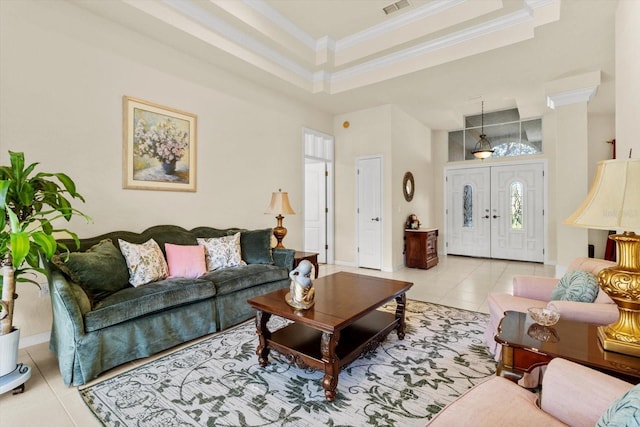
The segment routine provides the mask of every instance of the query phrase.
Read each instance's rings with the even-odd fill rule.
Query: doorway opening
[[[304,176],[304,224],[303,251],[318,253],[318,263],[334,264],[334,166],[333,162],[334,144],[334,137],[308,128],[303,128]]]

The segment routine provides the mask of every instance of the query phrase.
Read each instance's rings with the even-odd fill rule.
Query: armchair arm
[[[275,265],[281,266],[282,267],[286,267],[289,271],[293,270],[295,250],[291,249],[273,248],[272,253]]]
[[[543,410],[566,424],[574,426],[594,426],[598,420],[612,402],[633,386],[621,380],[578,364],[557,358],[550,362],[543,378],[541,406]]]
[[[619,312],[617,306],[613,304],[588,303],[572,301],[550,301],[549,305],[553,304],[556,310],[561,314],[561,318],[587,323],[602,325],[607,325],[616,322],[619,316]]]
[[[559,279],[541,276],[514,276],[513,281],[513,295],[515,296],[538,300],[545,301],[549,301],[553,290],[557,286]]]

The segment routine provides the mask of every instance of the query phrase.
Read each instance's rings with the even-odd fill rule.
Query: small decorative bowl
[[[543,308],[533,307],[528,309],[529,315],[534,321],[540,325],[545,326],[550,326],[556,324],[560,318],[560,313],[548,308]]]

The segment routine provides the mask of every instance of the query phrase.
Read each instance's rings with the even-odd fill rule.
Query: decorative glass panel
[[[469,185],[465,185],[463,189],[463,227],[473,227],[473,221],[472,217],[473,217],[472,187]]]
[[[498,111],[484,114],[484,127],[482,127],[482,115],[465,116],[465,129],[449,132],[448,144],[449,148],[449,161],[476,160],[472,153],[479,139],[480,134],[484,131],[492,147],[495,151],[491,157],[495,158],[530,155],[542,153],[542,119],[538,118],[521,120],[517,109]]]
[[[510,195],[511,193],[511,228],[515,230],[519,230],[523,229],[523,183],[516,181],[511,184]]]

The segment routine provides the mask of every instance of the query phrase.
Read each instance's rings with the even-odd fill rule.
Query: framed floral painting
[[[172,191],[196,191],[196,142],[197,116],[192,114],[130,97],[124,96],[123,101],[124,107],[123,186],[127,189],[167,190]]]

